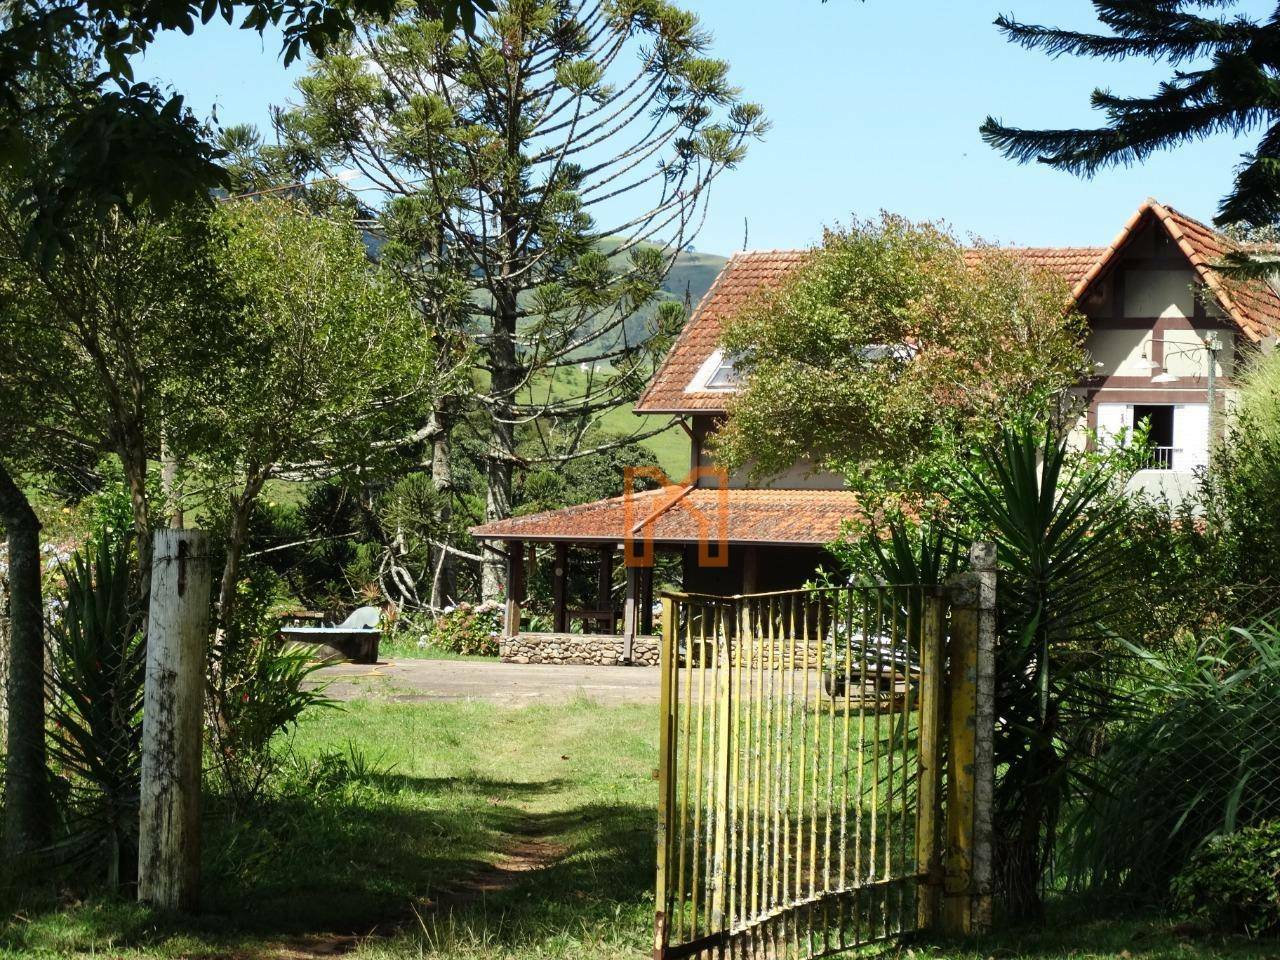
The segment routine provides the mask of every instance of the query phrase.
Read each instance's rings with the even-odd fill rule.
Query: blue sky
[[[1016,125],[1093,125],[1087,97],[1095,85],[1126,94],[1148,93],[1169,69],[1144,62],[1116,63],[1049,58],[1008,45],[990,24],[998,12],[1011,12],[1023,20],[1086,28],[1094,24],[1087,0],[766,0],[690,0],[746,97],[762,104],[774,125],[765,142],[755,145],[741,167],[719,179],[697,249],[726,254],[742,247],[745,217],[751,249],[803,247],[817,241],[824,225],[886,209],[918,219],[944,219],[958,232],[1008,244],[1105,245],[1148,194],[1203,219],[1211,218],[1243,150],[1252,144],[1223,137],[1162,154],[1135,168],[1108,170],[1089,182],[1036,165],[1017,167],[981,143],[976,129],[988,112]],[[289,101],[300,67],[283,70],[276,39],[218,25],[200,29],[193,37],[164,36],[137,66],[137,75],[172,83],[202,119],[214,113],[222,125],[249,121],[267,129],[269,105]],[[1241,5],[1246,11],[1270,6],[1256,0]]]

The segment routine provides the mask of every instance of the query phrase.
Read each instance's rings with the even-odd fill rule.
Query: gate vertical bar
[[[655,960],[662,960],[669,942],[669,864],[671,859],[673,832],[670,827],[670,819],[674,811],[673,799],[675,763],[677,689],[679,665],[674,642],[676,630],[676,605],[670,596],[662,596],[662,630],[660,654],[661,674],[660,709],[661,723],[660,734],[659,799],[657,849],[658,858],[655,895],[656,908],[654,954]]]
[[[730,871],[729,844],[730,791],[732,766],[731,755],[733,744],[731,713],[733,707],[732,686],[732,669],[727,610],[717,606],[715,634],[717,648],[716,743],[711,765],[715,772],[713,853],[712,858],[710,932],[726,929],[727,891]]]
[[[932,592],[924,598],[920,648],[920,683],[918,735],[917,849],[917,872],[923,875],[917,898],[917,924],[923,931],[937,928],[942,879],[939,836],[939,819],[942,779],[940,730],[943,687],[943,632],[945,628],[945,603],[940,593]]]

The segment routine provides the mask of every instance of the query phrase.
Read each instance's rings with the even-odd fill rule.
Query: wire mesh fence
[[[733,598],[682,596],[672,601],[674,628],[664,678],[664,710],[669,720],[664,746],[664,833],[659,866],[660,952],[669,959],[714,949],[740,955],[819,956],[914,928],[916,920],[916,886],[921,873],[919,785],[921,700],[937,696],[933,684],[921,681],[922,593],[918,588],[842,587]]]
[[[1163,649],[1136,654],[1119,695],[1125,710],[1123,718],[1100,734],[1095,757],[1080,770],[1081,796],[1069,818],[1057,858],[1059,887],[1122,887],[1141,895],[1165,897],[1171,879],[1211,837],[1280,818],[1280,643],[1280,589],[1271,584],[1219,587],[1219,605],[1198,627],[1171,638]]]

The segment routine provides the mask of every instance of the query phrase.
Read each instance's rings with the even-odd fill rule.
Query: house
[[[706,444],[723,418],[738,378],[718,345],[723,323],[752,298],[783,281],[808,255],[806,251],[763,251],[733,255],[686,325],[634,409],[639,414],[668,414],[678,419],[690,439],[690,473],[684,482],[645,492],[482,525],[472,531],[479,538],[505,542],[508,556],[508,612],[503,657],[520,662],[657,662],[657,645],[651,636],[654,552],[679,555],[685,591],[719,595],[795,588],[810,578],[845,521],[860,515],[857,499],[836,476],[803,462],[761,483],[716,471]],[[1211,438],[1234,399],[1234,371],[1247,352],[1270,348],[1280,327],[1280,297],[1266,282],[1229,280],[1213,267],[1235,244],[1211,228],[1151,199],[1141,205],[1108,247],[1017,249],[1026,262],[1056,272],[1070,284],[1075,302],[1088,319],[1091,372],[1074,390],[1080,410],[1074,441],[1122,433],[1145,420],[1149,426],[1149,463],[1134,481],[1144,488],[1180,497],[1207,462]],[[551,563],[554,610],[549,632],[522,631],[520,603],[530,563]],[[594,558],[597,590],[592,606],[571,609],[565,592],[570,560],[586,551]],[[621,556],[626,565],[626,591],[621,606],[611,599],[613,566]]]

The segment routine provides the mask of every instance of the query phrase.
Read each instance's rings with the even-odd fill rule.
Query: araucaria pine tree
[[[1110,33],[1091,33],[1027,24],[1003,15],[995,22],[1012,42],[1056,56],[1070,55],[1112,59],[1139,57],[1168,62],[1172,75],[1149,96],[1123,97],[1101,88],[1094,91],[1091,104],[1106,115],[1106,124],[1096,129],[1014,129],[989,116],[981,129],[984,140],[1019,163],[1036,160],[1087,177],[1108,166],[1142,162],[1152,153],[1225,131],[1237,136],[1262,132],[1254,151],[1245,153],[1231,190],[1220,204],[1218,222],[1257,226],[1280,221],[1280,94],[1276,93],[1280,64],[1280,8],[1259,19],[1240,14],[1209,15],[1211,10],[1234,6],[1233,0],[1092,0],[1097,16]]]
[[[512,511],[513,473],[517,466],[553,463],[600,449],[583,438],[602,415],[637,396],[664,336],[680,321],[678,301],[647,311],[677,253],[694,239],[705,212],[711,182],[742,160],[747,142],[765,129],[761,111],[729,83],[727,63],[706,56],[710,38],[694,16],[660,0],[617,0],[586,4],[561,0],[512,0],[498,4],[471,39],[406,10],[394,23],[363,22],[353,37],[320,57],[300,84],[301,106],[276,118],[286,154],[299,166],[352,169],[384,243],[379,254],[411,278],[435,336],[460,338],[479,353],[479,368],[466,395],[445,398],[432,418],[433,469],[441,469],[440,444],[461,424],[478,424],[482,434],[486,520],[505,519]],[[485,553],[483,593],[494,598],[502,588],[498,553]],[[565,390],[566,374],[574,367],[589,370],[585,386]],[[535,437],[534,451],[518,448],[521,435]]]

